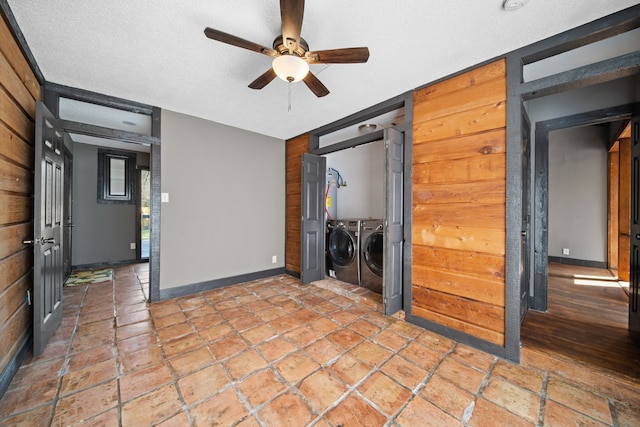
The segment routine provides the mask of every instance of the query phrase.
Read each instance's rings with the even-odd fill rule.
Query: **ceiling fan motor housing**
[[[289,47],[285,45],[284,40],[282,35],[280,35],[274,39],[273,44],[273,49],[277,51],[280,55],[289,54]],[[309,47],[306,41],[302,38],[300,38],[297,49],[295,49],[293,53],[303,58],[308,50],[309,52]]]

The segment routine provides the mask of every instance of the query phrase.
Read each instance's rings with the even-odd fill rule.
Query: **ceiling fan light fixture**
[[[278,77],[285,81],[292,82],[302,81],[309,71],[309,64],[299,56],[295,55],[285,54],[286,55],[281,55],[275,58],[272,63],[272,67]]]

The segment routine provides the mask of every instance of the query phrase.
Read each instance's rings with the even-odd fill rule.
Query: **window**
[[[109,150],[99,149],[98,154],[98,203],[114,203],[131,204],[135,203],[136,196],[135,188],[134,173],[136,165],[136,159],[135,154],[124,152]]]

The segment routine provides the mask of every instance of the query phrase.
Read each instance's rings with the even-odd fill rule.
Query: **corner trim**
[[[548,262],[558,263],[560,264],[577,266],[588,267],[603,269],[608,269],[608,262],[576,259],[563,257],[548,256]]]
[[[468,345],[480,350],[511,361],[519,364],[519,353],[512,353],[503,347],[462,332],[425,319],[411,314],[406,314],[405,319],[406,321],[436,333],[453,340],[459,343]]]
[[[296,272],[291,270],[285,269],[285,274],[292,276],[299,279],[301,278],[301,276],[299,272]]]
[[[202,292],[221,288],[232,285],[284,274],[287,272],[284,267],[274,269],[261,271],[218,279],[191,284],[178,287],[159,290],[159,301],[162,300],[180,297],[194,294]]]

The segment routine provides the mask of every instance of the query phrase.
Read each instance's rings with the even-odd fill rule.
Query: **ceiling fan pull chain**
[[[290,80],[288,83],[288,112],[291,112],[291,89],[292,83]]]

